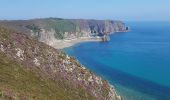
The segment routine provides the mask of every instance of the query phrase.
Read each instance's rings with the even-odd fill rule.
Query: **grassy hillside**
[[[83,87],[79,85],[75,86],[73,83],[68,80],[63,79],[62,77],[58,77],[54,80],[49,78],[45,75],[42,77],[43,76],[39,74],[41,72],[34,72],[36,71],[32,69],[28,69],[23,65],[25,64],[20,63],[14,59],[6,55],[10,55],[10,54],[2,52],[2,41],[0,41],[1,46],[0,55],[0,100],[12,100],[10,99],[19,100],[95,100],[95,97],[88,93]],[[12,33],[12,31],[4,29],[5,28],[0,28],[0,39],[5,41],[7,43],[14,42],[13,38],[10,33]],[[31,67],[35,68],[37,67],[35,66],[31,66]],[[11,50],[12,52],[12,49],[8,50],[10,51]],[[22,45],[22,46],[26,47],[23,45]]]
[[[0,28],[0,99],[11,100],[10,98],[17,100],[32,100],[120,100],[118,99],[114,89],[110,86],[108,82],[100,78],[80,64],[75,58],[71,57],[59,50],[57,50],[28,36],[24,34],[15,32],[16,31],[9,30],[5,28]]]
[[[65,80],[59,79],[55,81],[54,80],[41,78],[40,75],[37,74],[29,70],[24,69],[23,65],[16,62],[12,60],[5,56],[5,54],[0,53],[0,99],[3,100],[11,100],[10,98],[17,100],[22,98],[28,100],[88,100],[94,100],[95,98],[88,93],[82,88],[79,86],[78,85],[75,89],[70,82]]]

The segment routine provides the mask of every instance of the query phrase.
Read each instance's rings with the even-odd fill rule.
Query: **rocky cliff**
[[[0,26],[10,28],[19,32],[26,33],[32,36],[37,38],[40,41],[45,43],[48,44],[54,43],[54,41],[64,39],[70,39],[82,37],[99,36],[105,34],[113,33],[115,32],[126,31],[126,28],[124,23],[120,21],[104,20],[92,20],[74,19],[70,19],[52,18],[45,18],[47,19],[42,19],[24,20],[6,21],[0,21]]]
[[[91,72],[78,62],[75,58],[71,57],[59,50],[57,50],[45,44],[34,39],[27,35],[14,31],[4,28],[0,28],[0,99],[21,100],[120,100],[120,97],[116,93],[114,89],[108,82],[97,76]],[[21,25],[16,27],[22,27]]]

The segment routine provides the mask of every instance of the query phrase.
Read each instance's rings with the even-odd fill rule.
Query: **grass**
[[[9,34],[9,33],[13,32],[4,28],[0,27],[0,35],[1,35],[3,39],[10,39],[11,38]]]
[[[89,94],[82,87],[78,86],[75,87],[73,84],[68,81],[58,78],[59,79],[55,81],[50,79],[41,78],[38,74],[33,72],[29,70],[24,69],[24,66],[23,66],[8,58],[5,54],[1,53],[0,54],[0,100],[3,100],[4,97],[9,98],[14,98],[12,99],[17,100],[20,98],[25,98],[28,100],[94,100],[95,98]],[[9,100],[7,99],[6,99],[4,100]]]
[[[56,32],[55,37],[59,39],[64,39],[64,33],[67,32],[76,32],[77,30],[76,31],[77,27],[76,24],[68,20],[58,19],[48,19],[46,20],[47,26],[46,27],[50,29],[51,28],[53,28],[55,31]]]
[[[92,76],[91,72],[85,73],[87,72],[80,67],[81,66],[75,58],[71,57],[70,60],[73,64],[77,66],[77,68],[72,74],[68,73],[69,74],[58,71],[55,75],[51,73],[49,77],[45,72],[49,70],[48,69],[45,71],[39,70],[44,67],[42,64],[48,63],[48,52],[52,52],[58,55],[56,55],[59,60],[66,59],[66,54],[60,51],[53,52],[54,49],[51,48],[41,43],[36,43],[36,41],[35,40],[30,38],[23,34],[8,31],[8,29],[0,28],[0,44],[2,44],[6,51],[5,54],[0,51],[0,100],[12,100],[25,100],[95,100],[100,98],[101,95],[103,97],[108,97],[109,91],[109,87],[107,82],[106,81],[104,85],[94,85],[96,84],[90,85],[87,88],[85,84],[77,83],[80,81],[74,81],[74,78],[73,80],[68,76],[75,74],[81,73],[86,74],[85,78],[87,82],[91,74]],[[25,57],[24,61],[22,63],[16,59],[15,58],[14,56],[16,56],[15,48],[20,48],[25,51],[24,53]],[[42,66],[37,67],[33,64],[29,64],[29,65],[26,63],[33,63],[28,60],[33,59],[37,56],[36,55],[41,57],[40,62]],[[99,90],[101,86],[101,90],[100,93],[96,96],[100,96],[99,97],[95,97],[91,94],[93,91],[97,91]],[[36,47],[40,50],[35,54],[34,55],[34,51]],[[54,63],[58,61],[54,59],[54,61],[50,57],[50,61],[54,62]],[[56,65],[60,63],[61,62],[57,62]],[[28,69],[25,69],[27,65]],[[88,89],[92,89],[92,91],[90,90]],[[8,58],[11,57],[12,55],[12,58]],[[9,46],[9,48],[6,47]],[[66,79],[69,78],[71,79]]]

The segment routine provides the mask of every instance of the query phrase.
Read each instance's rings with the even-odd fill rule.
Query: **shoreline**
[[[73,45],[83,42],[101,42],[102,41],[102,37],[96,36],[98,37],[92,37],[88,36],[90,37],[82,37],[70,39],[59,40],[55,40],[51,43],[49,43],[47,44],[53,47],[56,49],[62,49],[73,46]],[[126,31],[120,31],[116,32],[112,32],[108,35],[115,34],[123,32],[127,32],[130,30]]]
[[[98,42],[102,41],[100,37],[81,37],[79,38],[70,39],[60,40],[56,40],[52,43],[48,44],[51,46],[55,48],[56,49],[63,49],[69,47],[70,47],[79,43],[84,42]]]

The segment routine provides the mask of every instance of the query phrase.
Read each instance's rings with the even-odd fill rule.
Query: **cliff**
[[[116,93],[114,89],[108,82],[97,76],[91,72],[78,62],[75,58],[71,57],[59,50],[57,50],[41,42],[39,42],[35,39],[27,35],[11,30],[1,27],[0,30],[0,99],[33,100],[120,100],[120,97]],[[21,27],[20,25],[16,27]]]
[[[123,31],[123,32],[126,31],[126,28],[124,23],[120,21],[104,20],[93,20],[75,19],[70,19],[52,18],[45,18],[43,19],[24,20],[5,21],[0,21],[0,26],[6,27],[17,31],[18,32],[26,33],[27,34],[32,36],[36,38],[40,41],[45,43],[49,45],[51,45],[55,43],[55,41],[59,40],[68,39],[72,39],[82,37],[91,37],[100,36],[104,34],[106,34]]]

